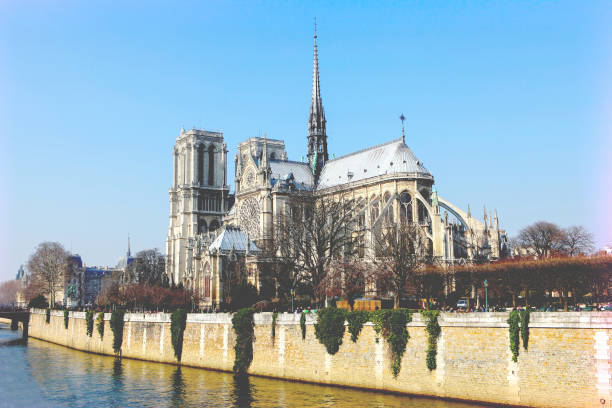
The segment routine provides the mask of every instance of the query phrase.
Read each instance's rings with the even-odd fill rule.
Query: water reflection
[[[255,400],[254,400],[253,396],[255,393],[254,387],[251,383],[248,376],[234,376],[233,393],[233,407],[245,407],[250,408]]]
[[[41,406],[48,407],[85,407],[89,408],[106,407],[248,407],[257,408],[280,407],[352,407],[467,408],[475,405],[407,397],[253,377],[247,378],[234,378],[231,374],[177,366],[103,356],[81,352],[30,338],[27,346],[0,347],[0,377],[3,381],[1,386],[3,398],[0,405],[23,407]],[[7,330],[0,330],[0,340],[5,332],[12,333]]]

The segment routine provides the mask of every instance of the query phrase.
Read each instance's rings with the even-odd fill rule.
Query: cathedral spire
[[[127,257],[126,259],[131,257],[130,241],[130,237],[128,233],[128,240],[127,253]]]
[[[308,124],[308,161],[317,179],[324,164],[328,159],[326,128],[326,121],[321,97],[319,75],[316,21],[315,17],[314,38],[313,72],[312,95]]]

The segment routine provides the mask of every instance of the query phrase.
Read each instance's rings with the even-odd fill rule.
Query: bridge
[[[11,326],[12,328],[16,327],[18,322],[21,322],[23,327],[22,336],[23,340],[27,341],[28,335],[29,317],[30,313],[26,309],[21,311],[0,311],[0,319],[7,319],[11,321]]]

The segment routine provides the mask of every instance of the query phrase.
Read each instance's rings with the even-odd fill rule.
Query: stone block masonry
[[[371,324],[365,325],[356,343],[352,342],[347,329],[337,355],[330,356],[314,335],[315,316],[308,316],[306,339],[302,339],[300,315],[278,314],[275,340],[271,338],[272,313],[255,314],[255,342],[249,374],[285,379],[418,395],[484,402],[495,404],[537,407],[611,407],[612,389],[610,359],[612,340],[612,312],[567,312],[563,313],[531,313],[529,349],[521,347],[517,363],[513,362],[509,347],[507,313],[441,314],[439,320],[442,331],[438,341],[437,368],[430,372],[426,365],[427,336],[424,319],[416,313],[408,327],[410,336],[398,378],[392,376],[390,347],[384,339],[376,342],[376,334]],[[230,314],[188,314],[183,347],[182,364],[202,368],[231,371],[233,366],[235,337]],[[45,310],[32,310],[29,336],[85,351],[113,356],[113,334],[109,326],[110,314],[105,315],[104,339],[94,330],[92,337],[87,336],[85,312],[71,312],[68,329],[64,329],[63,312],[52,310],[50,324],[45,323]],[[133,313],[125,315],[122,356],[150,361],[177,364],[171,343],[170,315],[162,313],[152,314]]]

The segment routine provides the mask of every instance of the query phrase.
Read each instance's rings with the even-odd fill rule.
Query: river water
[[[476,405],[403,396],[253,377],[245,381],[236,381],[231,374],[185,367],[126,359],[120,359],[82,352],[30,338],[27,345],[2,345],[1,343],[19,338],[22,333],[9,331],[7,326],[0,323],[0,407],[82,407],[86,408],[109,407],[304,407],[349,407],[472,408]]]

